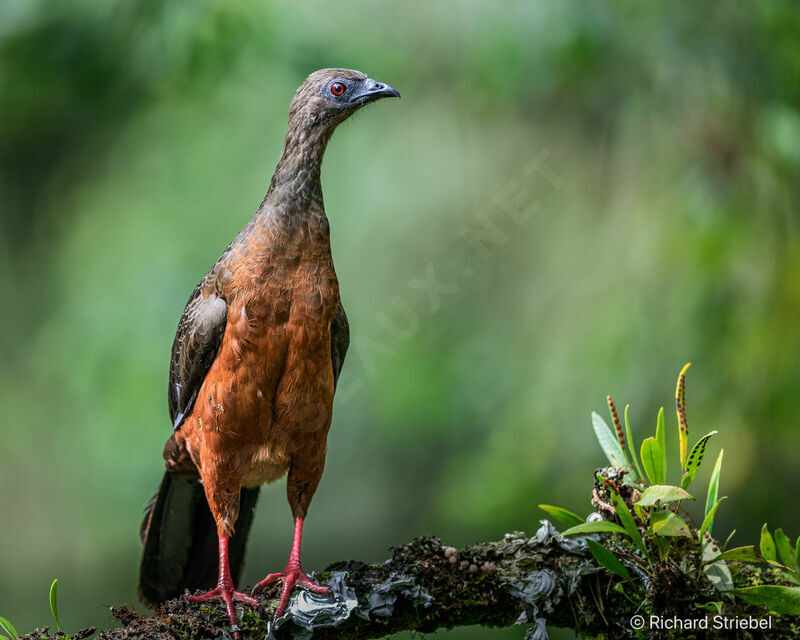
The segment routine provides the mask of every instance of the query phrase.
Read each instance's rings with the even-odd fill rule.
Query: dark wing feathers
[[[198,392],[208,371],[217,355],[225,330],[227,314],[227,305],[224,299],[214,294],[204,294],[200,283],[193,291],[181,317],[173,345],[170,366],[168,398],[170,413],[174,429],[178,429],[193,405]]]
[[[331,349],[334,380],[335,385],[338,380],[345,358],[349,343],[349,323],[343,307],[341,301],[339,301],[337,311],[331,326]]]

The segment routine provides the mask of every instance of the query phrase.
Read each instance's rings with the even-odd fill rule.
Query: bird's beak
[[[390,85],[371,79],[367,79],[362,83],[360,89],[351,97],[351,102],[358,104],[369,102],[386,97],[395,97],[400,98],[400,94],[398,90]]]

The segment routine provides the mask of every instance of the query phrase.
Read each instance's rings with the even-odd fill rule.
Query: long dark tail
[[[212,587],[217,583],[219,565],[217,530],[206,500],[203,488],[196,473],[178,473],[166,472],[158,491],[148,505],[140,533],[144,549],[140,569],[139,594],[146,604],[153,606],[180,595],[187,589],[191,592]],[[243,565],[247,537],[251,526],[259,489],[242,489],[239,514],[233,535],[229,542],[229,559],[234,584],[238,584],[239,575]]]

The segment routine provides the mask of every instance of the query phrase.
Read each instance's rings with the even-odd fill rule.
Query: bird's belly
[[[263,445],[252,457],[249,464],[245,465],[245,472],[242,479],[242,486],[247,487],[257,487],[263,484],[273,482],[281,478],[288,471],[289,465],[288,459],[286,462],[280,461],[274,462],[274,455],[269,445]]]

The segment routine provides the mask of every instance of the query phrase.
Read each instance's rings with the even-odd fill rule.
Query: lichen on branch
[[[249,608],[237,608],[242,640],[368,640],[407,630],[429,633],[437,629],[471,625],[502,627],[520,624],[520,637],[541,640],[547,637],[547,627],[572,628],[585,637],[641,638],[630,626],[632,615],[695,617],[713,614],[699,607],[718,601],[726,617],[766,615],[766,610],[719,595],[701,570],[667,572],[657,581],[645,580],[634,571],[629,582],[599,567],[587,548],[586,537],[599,539],[599,535],[564,537],[545,519],[532,537],[512,532],[500,540],[472,545],[459,550],[443,545],[438,538],[421,538],[393,549],[392,557],[382,563],[370,565],[355,561],[335,563],[315,578],[333,587],[334,597],[320,596],[297,590],[287,611],[275,626],[270,619],[280,592],[274,585],[262,595],[265,613],[262,617]],[[125,607],[110,608],[121,627],[98,634],[99,640],[212,640],[231,636],[223,608],[216,603],[196,604],[179,597],[160,606],[151,617],[142,617]],[[736,585],[774,584],[778,577],[774,570],[750,564],[730,563]],[[797,638],[796,619],[789,616],[774,616],[770,638]],[[701,566],[691,544],[685,546],[674,560],[676,566]],[[623,559],[633,551],[617,545],[612,536],[602,541]],[[26,637],[37,640],[55,637],[37,632]],[[647,633],[647,638],[676,637],[670,634]]]

